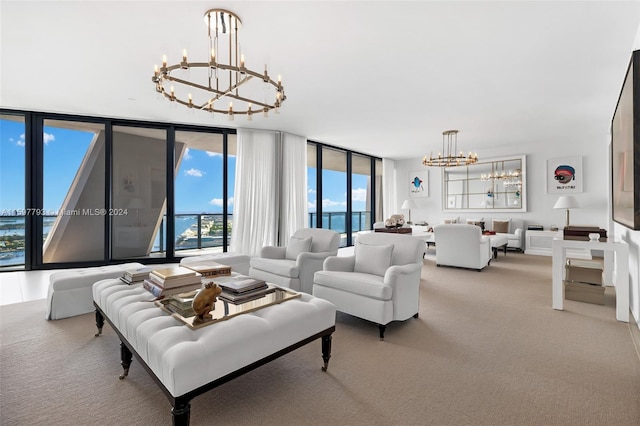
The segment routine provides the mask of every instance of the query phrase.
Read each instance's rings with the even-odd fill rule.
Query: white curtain
[[[279,172],[281,168],[279,151],[280,141],[280,133],[276,132],[237,129],[237,155],[232,230],[230,249],[234,252],[255,256],[259,254],[261,248],[266,245],[272,245],[277,242],[280,212],[279,208],[280,200]]]
[[[282,165],[281,193],[279,245],[286,245],[293,233],[299,229],[308,227],[307,181],[307,140],[303,137],[284,133],[282,139],[281,153]]]
[[[388,218],[397,211],[396,190],[396,174],[394,161],[389,159],[383,159],[383,202],[383,217],[378,219],[379,221],[383,221]]]

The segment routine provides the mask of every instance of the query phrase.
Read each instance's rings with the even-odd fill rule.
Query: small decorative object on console
[[[217,297],[222,291],[219,286],[212,282],[207,282],[204,286],[193,299],[192,306],[194,312],[196,316],[194,323],[201,323],[212,317],[210,313],[211,310],[215,309],[215,302],[217,301]]]
[[[398,228],[404,226],[405,222],[404,217],[404,215],[400,214],[394,214],[389,218],[385,220],[385,227],[390,228]]]

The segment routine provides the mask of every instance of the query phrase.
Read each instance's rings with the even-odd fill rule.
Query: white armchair
[[[249,276],[279,285],[310,294],[312,290],[314,273],[322,269],[323,262],[328,256],[337,255],[340,238],[340,234],[333,230],[316,228],[304,228],[295,232],[286,247],[266,246],[261,249],[260,256],[252,258],[250,262]]]
[[[316,272],[314,276],[313,295],[327,300],[336,305],[337,310],[378,324],[380,339],[384,339],[384,332],[388,323],[395,320],[403,321],[411,317],[418,318],[420,278],[425,248],[424,242],[420,239],[409,235],[386,233],[372,233],[360,235],[356,243],[354,256],[328,257],[324,263],[323,270]]]
[[[479,226],[467,224],[442,224],[434,227],[434,233],[436,244],[436,261],[437,267],[441,265],[475,269],[480,271],[490,263],[491,257],[491,249],[489,237],[484,237]]]

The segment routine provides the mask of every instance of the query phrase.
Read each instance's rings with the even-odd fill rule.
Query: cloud
[[[355,202],[359,201],[364,202],[366,201],[367,194],[367,190],[362,188],[357,188],[359,189],[353,189],[352,192],[352,201]]]
[[[322,203],[323,208],[339,206],[346,207],[346,201],[335,201],[328,199],[324,199],[323,198]]]
[[[222,155],[223,154],[214,152],[208,151],[206,151],[206,154],[210,157],[222,157]]]
[[[316,190],[312,188],[308,188],[308,194],[316,194],[317,192]]]
[[[46,146],[49,142],[50,142],[55,140],[55,136],[52,134],[48,133],[44,133],[43,136],[43,141]],[[17,146],[22,146],[23,148],[26,144],[25,138],[25,134],[21,134],[17,142],[16,141]],[[10,140],[12,143],[14,140],[12,137]]]
[[[217,207],[222,207],[223,205],[223,199],[221,198],[213,198],[209,203]],[[228,207],[229,206],[233,205],[234,201],[234,199],[235,198],[231,197],[227,200]]]
[[[188,160],[192,158],[190,154],[190,148],[186,148],[184,154],[183,153],[183,158],[184,160]]]
[[[308,202],[308,210],[315,210],[317,205],[316,201],[312,201],[314,202]]]
[[[53,134],[45,133],[43,135],[43,141],[46,146],[49,142],[50,142],[55,140],[55,136]]]
[[[201,177],[205,174],[201,170],[193,168],[190,169],[185,171],[185,175],[197,177]]]

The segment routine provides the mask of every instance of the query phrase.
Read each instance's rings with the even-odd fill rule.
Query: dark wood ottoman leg
[[[125,344],[121,342],[121,364],[123,368],[123,374],[118,377],[122,380],[128,375],[129,370],[132,360],[132,353],[129,349]]]
[[[96,309],[95,314],[96,324],[98,331],[95,335],[95,337],[99,337],[102,333],[102,331],[104,324],[104,318],[101,313],[97,310]]]
[[[330,334],[328,335],[322,336],[321,340],[322,350],[322,357],[324,361],[324,364],[321,371],[327,371],[328,367],[329,360],[331,356],[332,335]]]
[[[174,426],[188,426],[190,423],[190,402],[186,402],[182,403],[175,404],[177,405],[172,408],[172,418]]]

